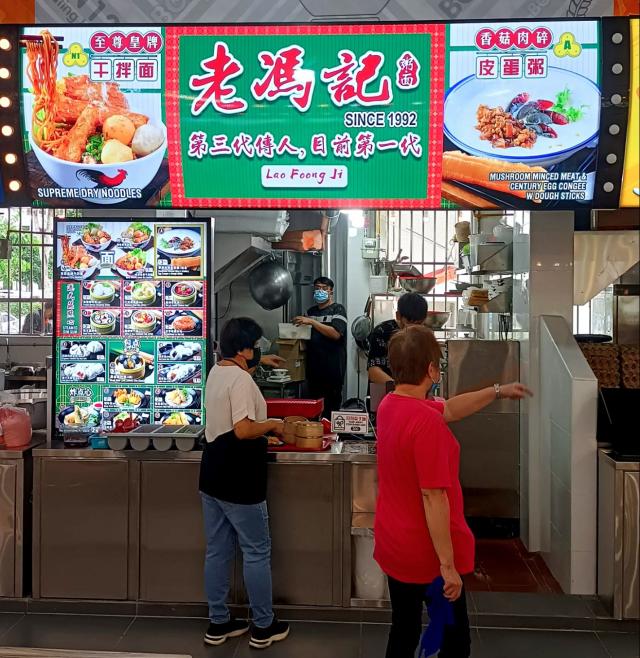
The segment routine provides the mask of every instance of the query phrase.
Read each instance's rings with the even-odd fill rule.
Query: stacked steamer
[[[598,344],[581,344],[581,348],[589,365],[597,379],[600,388],[640,389],[640,347],[630,345]]]
[[[629,389],[640,389],[640,349],[638,346],[624,345],[620,347],[621,370],[623,387]]]
[[[620,372],[620,365],[619,346],[614,344],[593,344],[588,343],[580,345],[584,355],[590,367],[597,379],[600,388],[620,388],[621,381]]]
[[[323,445],[324,426],[321,422],[305,421],[296,422],[296,429],[295,433],[296,437],[295,442],[297,448],[316,450],[320,450]]]

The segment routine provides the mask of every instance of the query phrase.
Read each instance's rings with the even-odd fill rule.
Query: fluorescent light
[[[363,210],[355,209],[345,210],[339,211],[347,217],[348,217],[349,223],[351,227],[356,229],[360,229],[364,228],[366,218],[365,214]]]

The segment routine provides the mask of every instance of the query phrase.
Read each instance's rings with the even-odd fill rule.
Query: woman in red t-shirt
[[[521,399],[532,393],[520,383],[494,386],[457,396],[444,402],[425,399],[435,383],[439,383],[441,351],[433,333],[424,326],[411,326],[395,334],[389,344],[389,361],[396,385],[395,392],[385,397],[377,412],[377,449],[379,492],[376,511],[374,557],[388,577],[393,619],[385,658],[413,658],[420,637],[422,612],[427,586],[440,575],[444,581],[444,595],[453,605],[453,625],[445,627],[439,658],[468,658],[470,651],[469,624],[461,575],[472,573],[474,568],[474,538],[464,518],[462,490],[459,479],[460,446],[446,423],[465,418],[500,398]]]

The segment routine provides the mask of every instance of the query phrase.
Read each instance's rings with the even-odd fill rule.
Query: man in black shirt
[[[428,306],[424,297],[412,291],[401,296],[398,302],[396,319],[383,322],[375,327],[369,338],[370,345],[368,363],[368,374],[370,382],[383,384],[393,380],[388,362],[388,345],[393,334],[400,329],[413,324],[419,325],[425,322],[428,310]]]
[[[324,398],[324,411],[328,418],[332,412],[340,409],[342,401],[342,392],[346,368],[346,344],[347,322],[345,307],[333,302],[334,282],[326,277],[320,277],[314,281],[314,299],[316,304],[308,310],[306,315],[294,318],[295,325],[310,325],[312,330],[307,352],[306,375],[309,396],[317,399]]]

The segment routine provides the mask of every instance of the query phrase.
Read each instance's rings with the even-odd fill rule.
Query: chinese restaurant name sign
[[[229,208],[412,208],[467,207],[545,208],[587,206],[593,198],[600,117],[599,23],[595,21],[539,23],[379,24],[269,26],[51,27],[59,42],[58,67],[53,74],[58,101],[53,109],[37,97],[26,55],[23,59],[23,133],[32,197],[40,204],[81,207],[116,203],[126,207]],[[55,139],[41,140],[49,124]],[[37,36],[43,28],[29,27],[24,33]]]

